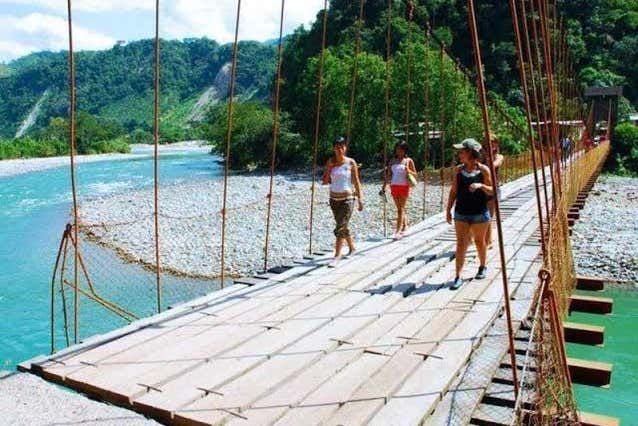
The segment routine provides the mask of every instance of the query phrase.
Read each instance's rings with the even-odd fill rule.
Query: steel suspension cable
[[[390,94],[392,79],[392,54],[391,50],[392,34],[392,8],[393,4],[392,0],[387,0],[387,16],[386,41],[385,86],[384,111],[383,134],[383,177],[384,189],[388,183],[387,179],[388,175],[388,140],[390,137]],[[387,237],[387,198],[384,194],[382,198],[383,208],[383,227],[384,237]]]
[[[160,49],[159,26],[159,0],[155,1],[155,45],[154,49],[155,57],[155,64],[154,71],[155,75],[154,82],[154,215],[154,225],[155,261],[156,295],[157,313],[161,312],[162,291],[161,282],[160,255],[159,205],[159,121],[160,99]]]
[[[355,51],[354,53],[350,97],[348,116],[346,138],[346,143],[350,146],[352,135],[352,131],[354,115],[354,111],[356,96],[356,91],[358,76],[359,58],[361,47],[361,37],[364,15],[364,5],[366,0],[360,0],[359,9],[359,14],[356,28],[355,45]]]
[[[536,156],[532,124],[532,118],[527,80],[525,73],[525,68],[518,16],[517,8],[515,0],[509,0],[517,52],[519,73],[524,97],[525,111],[528,124],[528,139],[532,153],[531,155],[537,205],[537,210],[539,221],[539,226],[541,238],[541,246],[543,257],[545,257],[547,252],[543,219],[543,210],[541,204],[541,197],[539,189],[538,167],[536,161]],[[542,174],[545,171],[541,170]]]
[[[277,146],[279,138],[280,128],[280,97],[282,73],[283,34],[284,17],[285,7],[285,0],[281,0],[280,21],[277,60],[276,82],[275,87],[275,97],[273,111],[273,120],[272,141],[271,156],[269,190],[267,197],[267,212],[266,227],[264,247],[264,271],[268,271],[269,238],[270,236],[271,218],[273,195],[274,176],[275,170]]]
[[[221,240],[221,267],[220,274],[221,288],[225,287],[225,253],[227,216],[226,212],[227,206],[228,188],[232,135],[234,101],[236,81],[236,72],[238,56],[238,46],[239,28],[241,12],[241,4],[242,0],[237,0],[237,4],[234,39],[231,69],[231,73],[229,85],[229,94],[227,124],[227,131],[225,145],[224,178],[223,183],[222,225]]]
[[[491,175],[495,180],[492,184],[495,189],[498,185],[498,179],[494,165],[494,160],[492,139],[490,136],[490,123],[483,71],[483,67],[480,49],[479,40],[474,3],[474,0],[467,0],[470,34],[477,76],[476,82],[481,105],[485,140],[488,147],[489,164]],[[505,256],[502,225],[502,219],[500,209],[500,202],[498,197],[494,197],[499,246],[500,262],[503,287],[503,295],[508,333],[510,358],[512,371],[515,398],[518,397],[519,389],[519,385],[517,375],[517,364],[515,346],[514,346],[511,310],[510,303],[510,295],[507,274],[507,264]]]
[[[75,160],[76,150],[76,83],[73,32],[72,9],[72,0],[67,0],[68,45],[69,47],[68,66],[69,72],[69,145],[70,167],[73,207],[73,227],[74,241],[73,245],[74,249],[74,343],[78,343],[80,338],[79,327],[79,248],[79,207],[77,193],[76,170]]]
[[[313,142],[313,156],[311,194],[309,220],[309,255],[313,254],[314,211],[315,203],[316,184],[318,149],[320,134],[320,124],[322,105],[323,87],[327,30],[328,6],[328,0],[324,0],[324,4],[322,24],[323,25],[318,77],[317,100],[316,104],[314,133]]]

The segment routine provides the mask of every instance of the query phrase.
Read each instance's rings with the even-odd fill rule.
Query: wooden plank
[[[604,342],[604,335],[605,327],[571,322],[564,322],[563,324],[565,341],[573,343],[576,343],[592,345],[602,345]]]
[[[621,421],[617,418],[603,415],[580,411],[578,414],[580,422],[582,426],[619,426]]]
[[[610,385],[613,365],[609,363],[600,362],[585,360],[574,358],[567,358],[567,362],[572,380],[575,383],[584,384],[594,386],[605,387]]]
[[[600,291],[604,290],[606,279],[597,277],[577,276],[577,289],[581,290],[594,291]]]
[[[572,295],[570,298],[570,311],[576,311],[603,314],[610,314],[613,310],[613,299],[609,298],[591,296],[581,295]]]
[[[168,405],[173,410],[190,405],[180,412],[188,413],[192,408],[197,410],[197,419],[210,419],[224,413],[217,410],[221,407],[240,407],[259,397],[270,389],[285,381],[288,375],[295,374],[309,364],[322,357],[326,351],[339,347],[342,342],[348,341],[351,334],[375,320],[379,314],[395,304],[399,300],[398,296],[392,297],[368,296],[364,302],[358,304],[348,311],[347,316],[340,316],[332,320],[324,320],[324,326],[319,327],[280,351],[268,351],[264,345],[258,345],[254,350],[263,355],[265,360],[246,358],[245,349],[238,348],[236,353],[229,353],[227,357],[237,357],[237,364],[243,364],[243,368],[247,370],[252,367],[248,373],[230,381],[218,380],[220,373],[214,361],[210,366],[204,366],[161,387],[161,394],[148,394],[135,401],[135,405],[148,408]],[[216,389],[224,395],[212,395],[209,399],[195,388]],[[290,321],[284,325],[296,327],[297,321]]]

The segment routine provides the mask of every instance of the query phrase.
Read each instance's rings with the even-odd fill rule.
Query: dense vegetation
[[[53,118],[46,127],[42,128],[28,136],[18,138],[8,141],[0,141],[0,160],[7,159],[39,157],[49,157],[69,154],[68,138],[69,124],[67,119],[61,118]],[[130,153],[130,142],[132,142],[122,126],[115,122],[97,118],[81,110],[77,115],[76,138],[76,149],[79,154],[120,153]]]
[[[614,152],[609,161],[611,170],[613,170],[620,174],[638,176],[638,127],[628,122],[620,124],[616,127],[613,142],[614,148]]]
[[[131,133],[137,130],[152,131],[154,58],[152,40],[142,40],[103,51],[77,53],[77,103],[79,109],[101,118],[115,121]],[[231,47],[205,38],[180,41],[161,41],[161,88],[162,134],[168,141],[187,138],[191,129],[188,122],[189,108],[184,111],[183,104],[193,106],[201,94],[211,86],[218,88],[217,99],[225,97],[227,81],[221,69],[232,57]],[[13,137],[22,122],[43,95],[45,97],[33,129],[45,127],[52,117],[66,117],[68,108],[68,92],[67,53],[42,52],[24,57],[10,63],[0,82],[0,137]],[[257,42],[241,43],[237,82],[240,95],[264,100],[268,98],[274,64],[274,48]]]
[[[383,142],[391,144],[405,133],[407,121],[412,153],[422,168],[426,155],[431,166],[441,163],[438,141],[432,140],[425,147],[424,128],[444,130],[447,144],[462,137],[479,135],[481,129],[473,83],[455,70],[453,61],[440,55],[437,42],[425,39],[425,23],[431,24],[437,39],[443,40],[466,67],[473,68],[464,0],[416,0],[412,24],[408,23],[406,2],[393,2],[390,79],[386,75],[386,45],[387,1],[367,0],[363,24],[353,113],[351,154],[370,168],[380,164]],[[218,102],[226,97],[231,47],[204,38],[162,42],[161,140],[165,142],[196,137],[210,140],[216,153],[224,154],[228,105]],[[581,86],[624,84],[626,99],[622,101],[621,118],[638,102],[638,0],[558,0],[559,9],[564,13],[566,30]],[[100,123],[120,126],[115,140],[146,143],[152,139],[153,42],[145,40],[99,52],[80,52],[77,59],[78,107]],[[309,28],[299,28],[286,39],[283,64],[281,129],[277,161],[280,168],[308,165],[311,156],[314,128],[323,11]],[[44,52],[30,55],[0,67],[0,136],[11,137],[39,99],[42,108],[27,138],[46,141],[53,119],[67,116],[67,94],[66,53]],[[262,167],[269,165],[273,115],[271,108],[276,42],[241,42],[231,157],[233,168]],[[520,108],[522,99],[515,67],[515,53],[509,8],[499,0],[483,0],[477,4],[487,83],[491,92],[493,124],[509,154],[525,149],[522,136],[513,127],[525,127]],[[332,138],[347,133],[359,2],[348,0],[331,0],[328,16],[328,33],[319,139],[320,158],[326,157]],[[612,166],[621,171],[634,169],[631,143],[617,146]],[[388,81],[390,90],[389,129],[384,135],[385,92]],[[506,110],[518,126],[506,125],[500,111]],[[626,127],[619,127],[620,137],[628,139]],[[202,101],[202,93],[210,95]]]

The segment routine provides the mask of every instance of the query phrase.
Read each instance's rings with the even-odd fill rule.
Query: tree
[[[610,165],[612,169],[620,173],[634,176],[638,176],[638,127],[628,122],[617,125],[614,131],[614,136],[612,140],[612,153],[610,157]]]

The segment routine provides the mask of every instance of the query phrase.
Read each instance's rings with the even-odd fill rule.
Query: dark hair
[[[466,149],[470,154],[472,158],[478,160],[482,158],[483,156],[482,152],[471,149]]]
[[[341,136],[337,136],[333,142],[333,147],[335,147],[339,145],[347,145],[347,142],[345,138]]]
[[[409,148],[409,146],[407,142],[405,141],[400,141],[395,144],[395,154],[397,149],[402,149],[406,155],[407,155]]]

